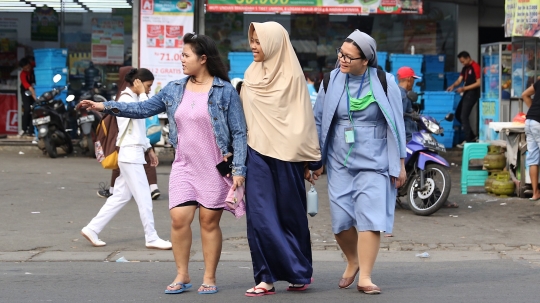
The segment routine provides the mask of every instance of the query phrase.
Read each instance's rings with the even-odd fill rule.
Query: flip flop
[[[181,288],[174,290],[170,290],[166,289],[165,292],[165,294],[178,294],[183,292],[188,289],[192,287],[192,284],[179,282],[177,282],[169,285],[168,287],[175,288],[173,287],[181,286]]]
[[[218,292],[218,287],[215,285],[213,285],[201,284],[201,286],[198,290],[198,293],[201,294],[214,294]]]
[[[540,197],[536,199],[530,198],[528,199],[531,201],[536,201],[540,200]]]
[[[268,295],[273,295],[277,292],[275,292],[275,287],[273,287],[269,290],[268,290],[263,287],[258,287],[257,286],[253,287],[254,291],[251,292],[247,291],[246,291],[245,295],[249,297],[258,297]],[[257,290],[262,290],[262,292],[257,292]]]
[[[302,291],[306,290],[309,286],[311,284],[292,284],[292,287],[290,284],[289,287],[288,286],[287,291]],[[314,279],[312,277],[311,279],[311,283],[313,283]]]

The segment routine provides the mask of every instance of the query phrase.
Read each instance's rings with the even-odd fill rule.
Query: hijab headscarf
[[[347,37],[355,42],[360,48],[366,57],[368,61],[368,66],[370,67],[377,68],[378,66],[376,50],[376,41],[372,37],[365,33],[361,31],[357,29]]]
[[[314,117],[306,81],[300,65],[289,39],[288,33],[279,23],[273,22],[258,23],[254,22],[250,26],[248,37],[250,41],[254,31],[256,30],[264,56],[264,62],[252,62],[245,73],[244,82],[241,94],[248,132],[248,145],[261,154],[277,159],[290,162],[319,161],[321,157]]]
[[[121,94],[129,85],[129,84],[125,79],[126,75],[134,68],[131,66],[124,66],[119,69],[119,79],[117,84],[118,88],[118,89],[115,100],[118,101]]]

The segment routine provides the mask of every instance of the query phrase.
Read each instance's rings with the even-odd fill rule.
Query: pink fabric
[[[237,217],[241,217],[245,212],[245,204],[243,203],[233,210],[228,207],[225,201],[232,184],[232,177],[222,177],[215,166],[224,160],[217,145],[208,110],[208,93],[197,93],[186,90],[181,103],[178,107],[174,116],[178,129],[178,144],[175,159],[173,163],[169,183],[169,209],[173,208],[187,201],[196,201],[201,205],[207,208],[223,208],[232,213]]]

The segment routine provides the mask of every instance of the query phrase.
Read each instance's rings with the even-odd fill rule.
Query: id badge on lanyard
[[[350,99],[348,89],[347,90],[347,107],[349,118],[352,127],[348,127],[344,129],[344,133],[345,141],[348,144],[354,144],[355,142],[354,125],[352,117],[352,114],[350,110]],[[364,81],[365,73],[363,75],[357,97],[358,99],[361,93]],[[347,88],[349,79],[348,74],[347,76]]]
[[[353,127],[349,127],[345,128],[345,141],[347,144],[351,144],[355,142],[354,129]]]

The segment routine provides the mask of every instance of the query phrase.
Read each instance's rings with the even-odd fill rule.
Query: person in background
[[[468,142],[476,142],[477,138],[477,134],[474,132],[471,121],[477,121],[476,117],[478,116],[478,108],[474,109],[478,102],[480,97],[481,73],[479,64],[473,60],[468,52],[462,51],[457,56],[463,67],[461,73],[456,82],[451,85],[447,88],[447,91],[452,91],[464,81],[464,86],[457,89],[456,92],[463,93],[463,95],[456,111],[456,116],[462,124],[466,140],[456,146],[463,149],[464,144]],[[475,125],[474,129],[478,129]]]
[[[32,62],[26,57],[19,61],[19,65],[22,70],[20,74],[20,80],[21,86],[20,86],[22,102],[23,104],[22,127],[18,137],[21,137],[25,135],[34,137],[34,134],[32,121],[31,106],[37,98],[33,85],[35,84],[35,77],[33,71]],[[31,96],[27,96],[25,93],[27,90],[31,92]]]
[[[315,87],[315,83],[317,82],[318,78],[318,74],[315,72],[310,72],[306,77],[307,85],[311,103],[312,107],[312,109],[315,105],[315,104],[317,97],[317,91]]]
[[[160,196],[160,192],[157,183],[157,174],[156,167],[151,165],[151,160],[149,157],[149,153],[145,153],[145,161],[144,168],[150,189],[152,200],[157,200]],[[113,193],[116,179],[120,176],[120,169],[112,169],[111,179],[109,188],[108,189],[102,181],[100,184],[100,188],[97,192],[97,196],[104,198],[109,198]],[[124,66],[119,69],[119,73],[118,90],[115,100],[119,100],[121,93],[129,86],[129,82],[125,81],[125,76],[134,68],[130,66]]]
[[[409,142],[412,138],[412,134],[417,131],[417,123],[413,119],[414,113],[412,107],[412,101],[408,98],[407,93],[413,89],[414,83],[416,79],[422,79],[418,76],[417,76],[412,68],[404,66],[404,67],[399,68],[397,72],[398,84],[401,94],[402,101],[406,135],[406,141]]]
[[[99,234],[116,214],[134,197],[138,207],[141,221],[144,228],[146,247],[157,249],[172,249],[172,243],[159,238],[154,226],[153,206],[149,189],[143,166],[146,162],[144,154],[148,153],[151,165],[157,166],[159,161],[150,144],[149,140],[146,136],[146,127],[144,119],[117,118],[118,134],[116,145],[120,148],[118,154],[118,164],[120,171],[120,176],[115,180],[116,186],[114,195],[110,196],[98,213],[80,232],[94,246],[98,247],[107,245],[98,238]],[[147,95],[154,81],[154,75],[147,69],[131,69],[124,78],[128,85],[120,94],[118,101],[112,103],[137,103],[148,99]],[[82,100],[78,106],[82,106],[86,100]]]
[[[535,94],[536,90],[540,91],[540,80],[537,80],[534,84],[526,89],[522,94],[523,101],[529,108],[526,116],[525,127],[525,131],[527,142],[527,146],[528,154],[526,158],[526,164],[530,167],[529,172],[534,195],[529,199],[532,201],[536,201],[540,200],[540,191],[538,187],[539,176],[540,150],[540,94]],[[535,98],[532,98],[533,94]]]

